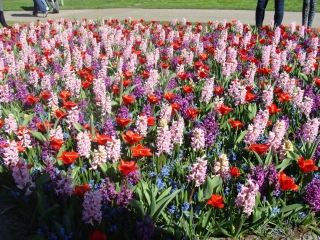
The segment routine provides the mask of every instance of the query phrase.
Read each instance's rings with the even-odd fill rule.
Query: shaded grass
[[[64,0],[64,6],[60,6],[61,10],[66,9],[92,9],[115,8],[163,8],[167,9],[171,8],[182,9],[223,9],[246,10],[254,10],[256,6],[257,0],[242,0],[238,1],[234,0],[89,0]],[[30,11],[33,7],[33,0],[3,0],[4,9],[5,11],[20,10],[26,10]],[[301,11],[302,7],[302,0],[286,0],[285,3],[285,11]],[[267,10],[273,10],[274,6],[274,0],[270,0],[268,5]],[[320,12],[320,3],[317,6],[317,12]],[[61,3],[61,0],[58,1]]]

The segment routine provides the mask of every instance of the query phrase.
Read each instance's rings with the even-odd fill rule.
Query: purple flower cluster
[[[259,191],[261,195],[261,196],[265,196],[270,192],[272,191],[277,192],[279,189],[279,183],[277,174],[277,170],[275,168],[273,163],[272,162],[269,166],[265,166],[259,165],[250,169],[251,171],[252,172],[248,174],[249,179],[250,179],[259,186]],[[269,189],[272,187],[274,189]]]
[[[144,220],[141,222],[137,221],[136,224],[136,229],[137,239],[144,240],[149,240],[153,236],[155,229],[153,220],[148,216],[145,216]]]
[[[307,185],[306,190],[304,197],[304,200],[310,205],[312,210],[317,212],[320,211],[320,179],[318,179],[314,178],[312,182],[311,182]]]
[[[114,202],[118,205],[128,205],[129,203],[128,199],[129,200],[132,199],[133,193],[132,195],[132,190],[127,187],[126,185],[122,185],[121,188],[122,189],[118,192],[116,192],[115,188],[115,184],[112,182],[111,182],[109,178],[105,178],[105,180],[104,182],[100,184],[100,189],[101,195],[103,200],[110,203],[113,202]]]
[[[215,118],[213,114],[209,114],[203,121],[204,122],[200,124],[199,127],[200,128],[204,131],[205,135],[205,145],[208,147],[210,147],[214,142],[219,129],[219,127],[215,120]]]

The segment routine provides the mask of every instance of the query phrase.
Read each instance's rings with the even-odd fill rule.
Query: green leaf
[[[45,211],[45,201],[44,194],[42,188],[38,188],[37,191],[37,204],[38,210],[41,216],[42,215],[43,215]]]
[[[320,230],[319,229],[312,226],[308,226],[311,230],[319,236],[320,236]]]
[[[223,234],[226,236],[233,238],[233,236],[232,235],[228,233],[228,231],[220,226],[218,222],[215,222],[219,229],[222,233]]]
[[[155,195],[153,191],[152,190],[148,190],[151,200],[150,209],[150,215],[153,216],[156,210],[156,204]]]
[[[259,164],[263,165],[263,162],[260,156],[254,151],[252,151],[255,155],[259,163]]]
[[[156,205],[156,211],[154,215],[152,216],[151,216],[154,221],[156,221],[159,216],[164,209],[171,201],[180,191],[181,190],[176,190],[176,191],[169,195],[170,196],[165,197],[159,201]]]
[[[27,115],[24,119],[23,124],[22,122],[22,126],[26,126],[30,121],[34,115],[35,114],[29,114],[31,115]]]
[[[295,210],[296,212],[300,210],[304,207],[302,204],[291,204],[293,205],[288,205],[281,208],[281,212],[284,213],[289,212],[287,211]]]
[[[299,155],[291,151],[287,151],[286,153],[287,157],[291,159],[296,160],[300,157]]]
[[[204,185],[204,197],[205,199],[209,199],[211,196],[215,188],[222,184],[222,180],[221,177],[217,176],[212,179],[208,176],[207,175],[206,181]]]
[[[206,227],[209,221],[210,219],[211,221],[212,212],[212,208],[210,208],[209,211],[206,212],[204,211],[201,217],[202,218],[204,219],[202,220],[204,221],[199,221],[201,222],[201,226],[204,228]],[[204,215],[206,216],[203,218]]]
[[[81,125],[77,123],[74,123],[73,125],[76,129],[78,132],[84,132],[86,129]]]
[[[159,201],[164,197],[168,195],[172,188],[173,187],[170,187],[168,188],[161,193],[159,197],[158,197],[156,201],[158,202]]]
[[[133,199],[129,199],[129,204],[136,209],[137,212],[141,220],[144,219],[145,212],[142,204],[140,204],[142,203],[138,201]]]
[[[58,204],[54,204],[53,206],[45,210],[41,216],[39,220],[41,222],[45,222],[46,220],[45,221],[46,217],[47,217],[57,209],[60,207]]]
[[[30,130],[28,130],[34,137],[43,143],[43,142],[47,140],[42,134],[42,133],[36,131]]]
[[[277,166],[276,165],[276,169],[280,169],[279,172],[283,171],[285,168],[291,164],[292,159],[288,158],[287,158],[283,160],[282,163]]]
[[[101,165],[99,166],[103,172],[105,175],[108,170],[108,165],[104,163],[103,164],[99,164]]]
[[[37,187],[41,187],[42,185],[50,180],[50,174],[48,173],[46,173],[40,176],[40,177],[36,179],[35,183]]]
[[[245,136],[247,132],[247,130],[243,131],[242,131],[239,136],[237,140],[236,139],[236,143],[240,143],[243,139]]]

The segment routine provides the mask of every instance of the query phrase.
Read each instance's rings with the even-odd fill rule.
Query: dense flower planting
[[[272,24],[257,30],[238,21],[226,22],[190,23],[185,20],[162,24],[156,21],[147,22],[128,19],[122,22],[115,20],[83,21],[50,20],[0,29],[0,100],[1,104],[0,123],[0,146],[1,182],[10,192],[22,216],[28,220],[29,235],[41,239],[199,239],[212,236],[224,236],[236,238],[249,232],[264,236],[270,232],[274,234],[294,226],[303,225],[318,233],[320,198],[319,162],[320,158],[319,132],[320,118],[319,32],[293,24],[275,29]]]

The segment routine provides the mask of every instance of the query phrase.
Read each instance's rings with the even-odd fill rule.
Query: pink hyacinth
[[[163,103],[160,111],[160,120],[164,120],[168,123],[170,122],[172,111],[172,106],[167,103]]]
[[[18,138],[20,142],[22,147],[28,148],[32,148],[31,143],[31,139],[30,132],[25,128],[20,128],[20,129],[16,131],[17,137]]]
[[[59,125],[60,126],[56,126],[58,127],[54,129],[50,129],[50,137],[54,138],[58,140],[62,140],[63,138],[63,134],[61,126]]]
[[[192,135],[191,140],[191,146],[195,151],[204,149],[205,147],[205,139],[203,130],[200,128],[195,128]]]
[[[66,120],[68,124],[68,129],[71,129],[72,128],[74,124],[79,122],[79,115],[80,111],[76,108],[73,109],[69,111],[68,110],[67,120]]]
[[[9,101],[9,88],[7,84],[3,85],[0,85],[0,103],[8,103]]]
[[[36,188],[35,187],[35,183],[32,180],[31,176],[30,176],[28,167],[26,163],[22,160],[20,160],[12,169],[12,175],[17,186],[17,188],[21,189],[21,190],[27,187],[25,195],[28,195],[32,193],[32,189]]]
[[[320,121],[319,118],[312,118],[314,119],[309,119],[305,125],[303,125],[301,131],[302,129],[301,135],[304,142],[314,142],[316,138],[318,135],[318,130],[320,125]]]
[[[245,104],[246,101],[245,100],[246,93],[247,91],[245,87],[240,81],[241,80],[234,80],[230,85],[228,91],[230,96],[234,99],[235,103],[236,107],[237,106],[240,104]]]
[[[19,159],[19,155],[17,143],[17,142],[13,140],[8,142],[5,148],[4,146],[4,151],[3,156],[4,154],[3,162],[4,160],[4,165],[7,167],[12,166],[10,165],[14,166],[18,163]]]
[[[247,133],[246,134],[244,138],[244,141],[245,143],[250,145],[256,143],[257,140],[259,136],[263,134],[267,124],[269,117],[269,111],[267,110],[262,111],[261,109],[255,118],[255,119],[253,124],[249,124]]]
[[[281,144],[287,129],[286,128],[285,121],[283,120],[277,120],[277,121],[273,127],[272,131],[270,132],[269,133],[268,141],[267,142],[271,147],[274,152],[276,154],[281,146]]]
[[[268,85],[263,91],[262,96],[262,100],[265,105],[265,106],[269,106],[273,103],[274,89],[271,85]]]
[[[281,72],[278,82],[279,87],[282,88],[284,93],[292,94],[295,88],[296,84],[296,80],[292,78],[290,78],[289,74],[287,72],[283,72],[282,74]]]
[[[236,203],[236,205],[242,208],[244,213],[245,213],[249,216],[250,216],[253,210],[253,208],[255,205],[255,200],[256,196],[259,192],[259,186],[250,179],[249,179],[246,184],[245,186],[242,186],[240,191],[237,196]]]
[[[51,91],[51,78],[50,80],[51,76],[50,75],[47,75],[43,76],[43,77],[41,81],[41,90],[44,91]]]
[[[112,137],[112,142],[108,141],[105,147],[106,147],[107,159],[114,163],[118,161],[119,161],[120,157],[120,150],[121,144],[120,139],[116,139],[115,137]]]
[[[251,63],[245,75],[244,84],[250,86],[254,85],[254,78],[256,73],[256,69],[257,69],[255,64],[253,63]]]
[[[272,46],[270,45],[266,45],[268,46],[263,46],[262,52],[262,56],[261,61],[263,67],[268,67],[269,65],[270,55]]]
[[[144,115],[140,115],[139,117],[138,115],[135,125],[135,128],[136,126],[135,130],[138,134],[144,137],[147,135],[148,121],[148,117]]]
[[[303,100],[304,90],[303,90],[299,87],[297,87],[295,91],[292,95],[292,103],[296,105],[296,106],[300,106]]]
[[[90,169],[92,169],[96,170],[101,164],[106,163],[107,159],[107,153],[105,147],[101,145],[98,146],[98,150],[96,149],[94,149],[94,156],[92,160],[91,167]]]
[[[220,154],[218,157],[218,161],[215,161],[214,163],[213,172],[216,176],[220,176],[223,179],[227,179],[227,178],[229,174],[229,160],[226,154]]]
[[[179,144],[181,147],[183,140],[183,135],[184,125],[185,127],[183,118],[181,118],[177,121],[173,121],[170,130],[172,138],[172,143],[175,144]]]
[[[91,146],[91,141],[88,133],[86,132],[79,132],[77,135],[77,152],[78,152],[80,156],[82,156],[86,158],[89,158],[90,154]]]
[[[160,125],[162,125],[157,128],[157,137],[156,141],[157,151],[156,155],[159,156],[164,153],[169,154],[171,151],[173,146],[171,140],[171,133],[165,120],[161,120],[163,121],[160,121]]]
[[[204,183],[206,179],[207,173],[206,175],[207,165],[207,160],[203,160],[204,157],[200,158],[198,156],[197,161],[197,162],[193,164],[190,168],[190,173],[187,177],[187,181],[189,182],[191,181],[195,181],[195,187],[198,187]]]
[[[154,89],[157,84],[158,84],[158,80],[159,76],[157,70],[152,69],[149,73],[149,77],[145,83],[143,87],[144,87],[144,95],[146,96],[150,96],[148,95],[153,94]]]
[[[313,101],[313,99],[308,97],[304,97],[303,101],[299,106],[299,112],[300,114],[304,114],[308,119],[309,117],[309,115],[312,109]]]
[[[84,195],[84,200],[82,206],[83,206],[82,219],[85,223],[93,225],[95,220],[98,224],[100,224],[102,217],[101,206],[102,198],[100,190],[96,190],[91,192],[86,192]]]
[[[4,128],[6,133],[11,134],[11,133],[16,131],[18,128],[17,122],[13,114],[9,114],[7,118],[6,117],[4,123],[5,121]]]
[[[210,79],[205,81],[204,88],[203,86],[200,100],[202,102],[206,102],[208,104],[210,101],[213,95],[214,83],[214,78],[210,78]]]

